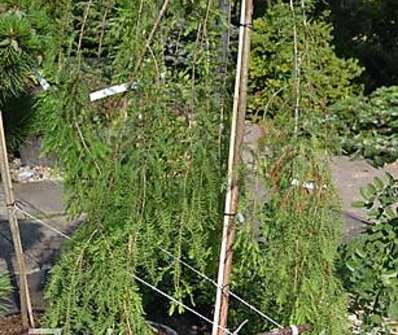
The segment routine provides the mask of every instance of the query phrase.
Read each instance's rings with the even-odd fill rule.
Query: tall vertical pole
[[[29,293],[26,271],[25,263],[18,222],[14,205],[15,200],[12,185],[8,161],[8,157],[7,153],[2,113],[0,110],[0,166],[2,182],[4,190],[10,229],[15,252],[19,278],[19,286],[20,306],[23,328],[28,329],[30,324],[34,328],[34,323]]]
[[[237,170],[241,160],[240,155],[244,135],[246,108],[247,102],[247,89],[249,65],[251,34],[253,11],[253,0],[242,0],[237,66],[232,119],[229,153],[228,166],[228,185],[225,203],[225,208],[223,230],[219,264],[218,281],[218,286],[215,307],[212,335],[224,335],[223,329],[227,328],[227,321],[229,301],[228,291],[230,283],[230,277],[232,269],[232,250],[236,227],[235,226],[235,218],[238,209],[239,189],[238,172]]]

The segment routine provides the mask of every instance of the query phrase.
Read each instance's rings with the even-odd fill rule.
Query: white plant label
[[[104,89],[93,92],[89,95],[91,103],[92,102],[111,96],[116,94],[123,93],[129,90],[133,90],[137,88],[138,84],[136,83],[130,84],[124,83],[126,84],[116,85],[112,86]]]

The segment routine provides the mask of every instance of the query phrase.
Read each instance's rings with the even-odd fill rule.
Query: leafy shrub
[[[384,86],[396,85],[398,82],[398,65],[396,61],[398,54],[398,25],[396,20],[398,13],[398,2],[394,0],[388,0],[378,1],[366,0],[346,1],[327,0],[318,2],[320,6],[327,6],[331,11],[331,19],[336,28],[334,34],[337,53],[345,57],[356,57],[367,70],[356,80],[365,84],[367,92],[371,92],[379,87]]]
[[[346,153],[359,155],[371,161],[373,165],[378,166],[393,162],[398,159],[398,86],[384,87],[377,90],[368,97],[360,96],[350,98],[338,103],[332,107],[333,118],[338,127],[342,140],[342,146]]]
[[[7,274],[2,273],[1,275],[0,273],[0,315],[1,315],[7,311],[7,307],[4,304],[6,298],[11,292],[11,288],[9,278]]]
[[[397,209],[398,189],[398,180],[388,173],[385,181],[377,177],[367,186],[361,189],[361,193],[364,200],[354,203],[355,206],[365,208],[368,212],[369,219],[372,223],[368,228],[365,235],[355,240],[343,249],[343,269],[346,277],[345,283],[352,296],[352,307],[353,312],[359,313],[363,322],[363,330],[368,331],[376,327],[380,330],[379,334],[388,334],[388,330],[383,321],[384,318],[398,319],[398,217]]]

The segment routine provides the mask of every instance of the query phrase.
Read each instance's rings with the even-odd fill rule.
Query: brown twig
[[[99,44],[97,53],[97,57],[100,58],[102,51],[103,41],[105,33],[106,27],[106,20],[109,12],[113,3],[111,2],[110,2],[105,10],[102,20],[101,25],[101,29],[100,33]]]
[[[84,33],[85,28],[87,23],[87,21],[89,14],[90,8],[92,4],[92,0],[90,0],[87,4],[83,19],[83,20],[79,36],[78,47],[77,46],[78,64],[78,69],[80,69],[81,61],[81,50]]]
[[[168,6],[170,2],[170,0],[165,0],[157,18],[147,39],[143,50],[138,60],[134,73],[140,68],[144,59],[145,55],[147,51],[150,47],[152,43],[154,36],[160,25],[160,23],[168,8]]]
[[[155,22],[147,39],[146,40],[144,48],[139,56],[137,63],[134,70],[129,76],[128,80],[131,82],[133,78],[133,76],[137,73],[141,66],[144,60],[146,53],[151,46],[154,36],[160,25],[161,21],[167,10],[170,3],[170,0],[165,0],[157,18]],[[125,117],[127,116],[128,98],[126,94],[123,100],[123,106],[122,111]]]

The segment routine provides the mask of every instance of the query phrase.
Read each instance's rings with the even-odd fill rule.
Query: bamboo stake
[[[23,328],[28,329],[30,324],[30,326],[34,327],[34,322],[32,308],[30,298],[25,263],[18,222],[14,205],[14,196],[8,162],[8,157],[7,153],[2,113],[0,110],[0,165],[2,181],[4,190],[9,222],[16,258],[19,278],[19,287],[20,305]]]
[[[301,100],[300,92],[301,80],[300,76],[301,68],[301,62],[298,47],[298,38],[296,20],[295,9],[294,5],[293,0],[289,2],[294,22],[293,31],[293,35],[294,39],[293,43],[294,53],[294,82],[295,80],[294,86],[295,92],[294,113],[295,125],[294,127],[296,136],[298,133],[298,127],[300,112],[300,98]]]
[[[250,26],[252,21],[253,9],[253,0],[242,0],[241,11],[241,24],[239,38],[239,45],[236,77],[233,110],[228,165],[228,186],[225,203],[225,208],[223,230],[219,264],[218,281],[218,286],[215,307],[212,335],[223,335],[222,328],[227,328],[227,321],[229,302],[228,287],[230,283],[230,276],[232,268],[232,248],[235,235],[235,216],[238,209],[239,188],[237,168],[240,163],[240,151],[244,135],[246,107],[247,101],[247,88],[250,50]]]

